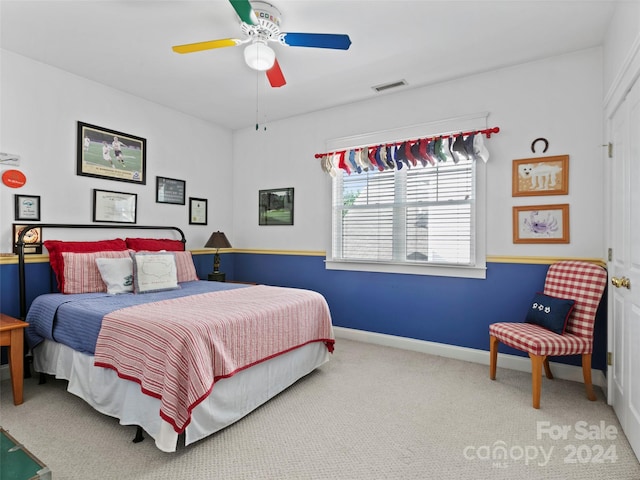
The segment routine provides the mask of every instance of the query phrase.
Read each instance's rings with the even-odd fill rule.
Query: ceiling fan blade
[[[252,25],[258,25],[258,20],[252,7],[249,0],[229,0],[231,4],[240,18],[241,21],[247,24]]]
[[[277,88],[283,86],[287,83],[283,75],[282,71],[280,67],[277,59],[276,58],[274,64],[271,69],[267,70],[266,74],[272,88]]]
[[[173,46],[172,48],[174,52],[182,54],[218,48],[228,47],[232,46],[236,46],[242,43],[242,40],[227,38],[229,39],[223,39],[200,42],[189,44]]]
[[[351,46],[351,41],[348,35],[342,34],[303,33],[282,33],[280,36],[280,41],[289,46],[324,48],[347,50]]]

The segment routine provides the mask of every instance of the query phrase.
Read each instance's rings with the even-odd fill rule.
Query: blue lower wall
[[[531,297],[543,288],[547,265],[510,263],[488,263],[486,280],[428,276],[325,270],[324,257],[318,256],[242,253],[221,253],[221,271],[226,273],[227,280],[243,281],[315,290],[324,295],[330,307],[334,325],[348,328],[484,350],[489,350],[488,328],[491,323],[502,321],[523,321]],[[18,269],[15,264],[0,265],[0,306],[3,313],[19,317]],[[27,276],[27,305],[36,296],[50,291],[49,263],[30,263],[26,265]],[[606,292],[596,321],[592,367],[606,372]],[[212,271],[213,255],[194,255],[194,262],[200,278],[204,279]],[[578,357],[557,358],[553,360],[575,365],[581,365]],[[500,351],[517,355],[523,354],[501,344]]]
[[[336,326],[484,350],[489,350],[489,325],[498,321],[524,321],[530,300],[536,292],[542,291],[548,265],[505,263],[488,263],[486,280],[329,270],[325,270],[324,257],[312,256],[258,254],[234,254],[232,279],[273,285],[306,288],[322,293],[327,300]],[[606,292],[596,320],[592,367],[606,372]],[[581,365],[579,356],[555,357],[554,361],[576,365]],[[523,355],[520,351],[501,345],[500,352]]]

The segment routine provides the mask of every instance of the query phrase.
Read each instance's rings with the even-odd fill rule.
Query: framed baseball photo
[[[146,185],[146,140],[140,137],[110,129],[78,122],[77,131],[77,175],[93,177]]]

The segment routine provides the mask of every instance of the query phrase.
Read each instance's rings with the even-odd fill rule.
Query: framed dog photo
[[[529,158],[513,160],[512,179],[512,197],[522,196],[567,195],[568,191],[569,167],[569,155],[562,155],[560,156],[554,156],[538,158]]]

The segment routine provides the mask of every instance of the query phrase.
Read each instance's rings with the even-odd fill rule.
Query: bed
[[[234,423],[326,362],[333,350],[334,340],[330,314],[326,301],[319,293],[302,289],[202,281],[198,279],[190,252],[184,250],[184,235],[176,227],[136,227],[148,229],[171,228],[183,237],[179,240],[130,238],[91,242],[45,241],[59,292],[38,295],[26,313],[24,251],[18,238],[21,308],[29,325],[25,332],[35,371],[68,380],[68,391],[80,397],[99,412],[118,418],[122,425],[134,425],[151,436],[160,450],[174,453],[182,435],[185,446],[202,439]],[[97,228],[101,226],[41,224],[33,226],[53,228]]]

